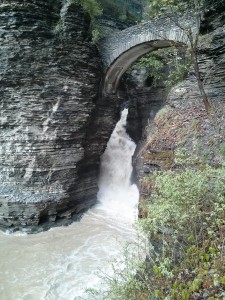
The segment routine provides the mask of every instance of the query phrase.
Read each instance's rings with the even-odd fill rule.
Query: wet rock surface
[[[141,87],[143,88],[137,87],[139,88],[129,90],[128,94],[129,96],[129,112],[127,120],[128,124],[127,125],[127,131],[128,133],[136,143],[139,142],[141,137],[144,140],[146,136],[146,128],[151,119],[152,121],[156,114],[160,109],[163,105],[166,100],[168,94],[168,90],[166,88],[148,87]]]
[[[0,107],[0,226],[5,229],[9,227],[13,230],[25,228],[29,231],[41,230],[60,223],[70,223],[72,219],[78,219],[81,213],[96,202],[97,184],[97,177],[99,160],[116,120],[115,101],[98,97],[101,72],[100,60],[96,48],[91,42],[89,32],[89,19],[78,5],[48,0],[14,1],[2,0],[0,6],[0,90],[1,96]]]

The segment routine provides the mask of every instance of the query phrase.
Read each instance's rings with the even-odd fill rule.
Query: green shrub
[[[197,230],[199,225],[201,227],[203,221],[206,222],[218,222],[220,218],[224,218],[225,200],[224,202],[225,184],[225,169],[216,169],[209,166],[202,166],[202,169],[194,169],[188,168],[179,172],[174,171],[160,172],[154,174],[149,180],[155,179],[155,188],[151,193],[148,208],[148,218],[144,219],[140,221],[142,228],[151,236],[157,234],[158,231],[163,232],[168,230],[179,231],[185,236],[189,235],[190,231]]]

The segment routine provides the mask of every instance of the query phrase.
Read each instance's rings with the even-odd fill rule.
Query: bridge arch
[[[103,94],[115,93],[119,84],[121,77],[134,62],[140,57],[149,52],[162,48],[167,48],[172,46],[181,47],[186,47],[188,44],[188,38],[184,31],[167,20],[165,23],[160,20],[156,22],[148,22],[138,25],[130,27],[111,36],[101,39],[99,43],[99,48],[103,63],[105,75],[103,85]]]

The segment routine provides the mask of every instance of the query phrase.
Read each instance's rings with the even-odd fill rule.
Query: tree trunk
[[[203,83],[201,80],[199,65],[197,59],[197,40],[198,42],[197,36],[195,42],[193,42],[193,36],[191,35],[190,34],[189,38],[191,46],[191,55],[192,61],[194,68],[197,81],[200,93],[201,94],[204,105],[208,115],[209,114],[210,114],[211,105],[210,104],[207,95],[206,95]]]

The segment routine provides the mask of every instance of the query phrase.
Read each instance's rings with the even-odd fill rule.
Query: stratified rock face
[[[37,225],[50,226],[56,221],[67,220],[77,216],[96,201],[97,183],[97,170],[99,159],[113,126],[113,115],[109,104],[105,112],[101,107],[107,99],[97,100],[100,78],[100,66],[96,48],[91,44],[88,32],[89,26],[89,20],[78,5],[63,3],[56,0],[32,0],[28,1],[18,0],[2,0],[0,6],[0,129],[0,227],[19,229],[23,227],[35,229]],[[96,133],[99,128],[92,128],[102,120],[102,132]],[[100,106],[100,110],[96,109],[96,103]],[[107,120],[107,111],[111,116]]]
[[[200,69],[202,74],[202,78],[205,84],[205,88],[210,101],[225,101],[225,38],[225,1],[217,1],[207,0],[209,6],[209,10],[205,17],[204,21],[202,25],[202,32],[203,34],[199,54],[199,59]]]

